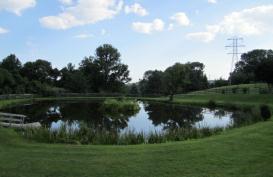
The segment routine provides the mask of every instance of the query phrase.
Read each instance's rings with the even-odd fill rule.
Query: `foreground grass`
[[[183,142],[154,145],[120,146],[87,146],[57,145],[39,144],[26,141],[20,138],[16,132],[5,129],[0,129],[0,177],[7,177],[19,176],[24,177],[35,177],[54,176],[58,177],[93,176],[127,176],[140,177],[162,176],[166,177],[189,176],[233,176],[238,177],[243,176],[252,177],[256,176],[265,177],[273,176],[273,151],[272,147],[273,143],[273,121],[271,120],[247,127],[231,130],[220,135],[204,139]]]

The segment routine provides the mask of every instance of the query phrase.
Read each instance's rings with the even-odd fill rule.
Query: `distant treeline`
[[[60,70],[52,67],[51,63],[45,60],[39,59],[33,62],[27,62],[23,65],[18,58],[13,54],[3,59],[0,63],[0,94],[18,94],[29,93],[47,96],[65,93],[123,93],[139,95],[141,94],[152,95],[160,95],[167,94],[172,95],[177,92],[185,92],[207,88],[208,86],[207,78],[204,74],[204,65],[198,62],[182,64],[178,63],[168,68],[164,71],[146,71],[143,78],[139,83],[133,84],[127,84],[130,80],[128,66],[122,63],[120,59],[121,55],[118,50],[111,45],[105,44],[96,49],[95,56],[85,57],[80,63],[78,67],[70,63],[65,67]]]
[[[174,94],[179,93],[183,93],[205,89],[211,87],[223,86],[229,84],[228,80],[220,79],[210,84],[204,72],[204,64],[199,62],[189,62],[184,64],[176,63],[168,68],[164,71],[154,70],[146,71],[142,79],[138,83],[130,84],[129,70],[127,65],[121,62],[121,55],[118,50],[109,44],[105,44],[96,48],[95,56],[85,57],[76,68],[71,62],[67,66],[61,69],[53,68],[50,62],[39,59],[33,62],[27,62],[23,65],[18,58],[13,54],[3,59],[0,63],[0,94],[23,94],[28,93],[46,96],[55,95],[59,95],[65,93],[98,93],[102,94],[115,93],[121,93],[135,95],[170,95],[171,100]],[[230,76],[231,82],[235,84],[257,82],[265,82],[272,85],[273,71],[273,52],[270,50],[255,50],[242,55],[241,61],[237,63],[235,71]]]
[[[23,65],[15,55],[11,55],[5,58],[0,64],[0,94],[31,93],[42,95],[52,95],[64,92],[83,93],[92,92],[90,93],[103,92],[119,92],[123,89],[124,85],[130,81],[128,66],[122,63],[120,59],[120,54],[117,49],[107,44],[97,47],[95,56],[85,57],[81,62],[77,69],[71,62],[65,67],[60,70],[53,68],[50,62],[39,59],[33,62],[28,62]]]
[[[272,90],[273,80],[273,51],[271,50],[256,49],[248,52],[241,55],[241,58],[239,62],[237,62],[234,70],[230,75],[228,80],[223,79],[221,78],[217,80],[214,81],[211,85],[212,87],[216,87],[225,86],[231,83],[231,85],[245,84],[258,83],[267,83],[270,89]]]

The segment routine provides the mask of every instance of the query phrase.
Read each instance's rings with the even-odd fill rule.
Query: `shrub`
[[[271,118],[271,111],[269,107],[270,106],[265,105],[261,105],[260,108],[261,118],[262,116],[263,120],[267,120]]]
[[[262,94],[269,94],[269,90],[265,89],[261,88],[263,89],[259,89],[259,93]]]
[[[233,89],[232,87],[232,93],[235,94],[237,93],[238,87],[234,87]]]
[[[250,93],[249,92],[249,88],[245,87],[242,89],[242,90],[244,94]]]
[[[217,106],[215,101],[213,100],[209,100],[209,102],[207,104],[209,108],[216,108],[216,106]]]
[[[119,99],[120,100],[112,99],[106,99],[103,103],[101,109],[105,111],[105,112],[112,113],[132,112],[137,112],[141,109],[140,108],[137,102],[133,100]]]

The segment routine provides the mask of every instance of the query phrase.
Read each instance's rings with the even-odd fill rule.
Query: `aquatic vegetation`
[[[194,128],[180,128],[172,130],[167,130],[163,132],[152,131],[148,133],[140,132],[136,132],[130,129],[126,131],[121,133],[114,130],[109,130],[94,128],[90,128],[83,124],[77,129],[70,128],[65,124],[63,124],[60,129],[53,130],[45,127],[41,128],[32,128],[24,130],[18,130],[21,135],[29,140],[33,140],[38,142],[47,143],[56,143],[75,144],[112,145],[122,145],[145,144],[155,144],[168,142],[173,141],[185,141],[183,140],[202,138],[217,134],[218,134],[224,130],[224,128],[200,128],[202,129]]]
[[[120,98],[122,99],[107,99],[102,103],[101,108],[104,112],[113,114],[116,113],[116,114],[121,113],[131,113],[135,114],[140,110],[139,103],[138,105],[137,101],[129,99],[124,99]]]
[[[271,110],[269,106],[265,105],[261,105],[260,108],[261,117],[265,120],[266,120],[270,119],[271,115]]]

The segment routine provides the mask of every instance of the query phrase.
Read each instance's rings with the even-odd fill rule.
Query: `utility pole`
[[[232,51],[228,53],[228,55],[232,55],[231,69],[230,72],[233,72],[234,68],[235,70],[235,65],[239,60],[239,55],[243,54],[239,52],[239,49],[244,47],[246,46],[242,44],[243,42],[243,38],[236,37],[232,37],[234,38],[230,38],[226,40],[231,41],[231,44],[224,47],[229,48],[231,48]]]
[[[239,37],[235,37],[237,36],[227,39],[230,43],[231,40],[231,44],[224,47],[232,49],[231,50],[228,54],[228,55],[232,55],[231,67],[230,72],[231,74],[234,71],[236,63],[239,61],[239,55],[243,54],[241,53],[240,53],[239,49],[245,47],[245,45],[243,45],[243,38]],[[231,85],[231,81],[230,79],[230,83]]]

